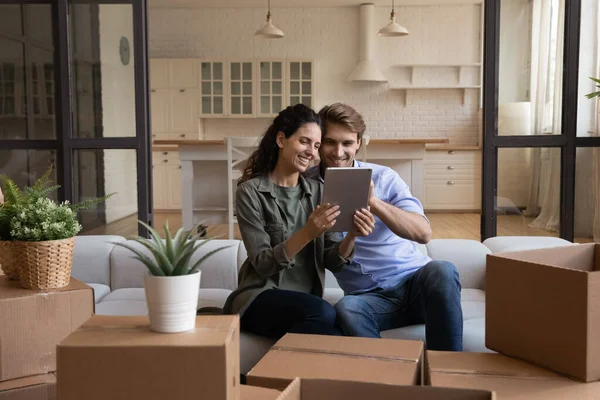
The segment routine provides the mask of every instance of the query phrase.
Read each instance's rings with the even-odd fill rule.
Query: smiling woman
[[[258,148],[250,157],[240,179],[236,196],[236,208],[239,227],[248,256],[241,268],[239,286],[228,298],[223,311],[229,314],[240,313],[242,329],[261,335],[278,338],[288,332],[333,335],[342,334],[335,326],[336,314],[332,306],[322,299],[326,268],[338,272],[351,261],[355,236],[366,234],[359,221],[354,232],[349,232],[340,243],[334,233],[325,233],[336,221],[339,211],[328,204],[319,205],[323,185],[318,181],[304,178],[302,174],[316,156],[321,140],[321,120],[317,112],[299,103],[280,112],[261,140]]]

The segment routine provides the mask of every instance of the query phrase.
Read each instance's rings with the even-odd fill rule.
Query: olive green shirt
[[[242,314],[256,297],[263,291],[274,287],[307,292],[322,297],[325,283],[325,267],[335,273],[341,271],[352,259],[354,250],[347,259],[339,255],[339,236],[334,233],[325,233],[308,244],[300,253],[290,259],[285,252],[286,241],[297,230],[304,226],[308,217],[319,203],[322,196],[323,184],[316,180],[299,177],[299,194],[294,198],[285,199],[267,175],[263,175],[249,180],[239,185],[236,194],[236,207],[238,224],[248,257],[240,268],[238,280],[238,287],[228,298],[224,307],[224,314]],[[301,209],[306,211],[306,218],[300,222],[292,222],[291,218],[299,221]],[[311,290],[307,291],[311,273],[315,277]]]
[[[310,242],[294,256],[295,264],[293,268],[282,270],[281,275],[279,288],[286,290],[294,290],[313,294],[315,291],[315,284],[318,284],[316,270],[314,267],[313,251],[313,243]],[[308,212],[302,204],[303,193],[300,185],[293,187],[281,187],[274,184],[276,197],[281,208],[284,226],[284,231],[290,232],[290,236],[304,227],[309,216]]]

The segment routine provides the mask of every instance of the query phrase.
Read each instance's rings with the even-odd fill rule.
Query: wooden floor
[[[476,213],[427,213],[433,230],[433,238],[455,238],[480,240],[480,214]],[[498,215],[497,236],[558,236],[558,232],[550,232],[545,230],[527,227],[534,220],[520,215]],[[128,237],[137,236],[137,216],[133,215],[99,228],[84,232],[81,234],[113,234]],[[182,226],[181,212],[157,212],[154,216],[154,228],[161,231],[164,224],[168,221],[172,233]],[[227,238],[227,225],[210,225],[206,236]],[[580,243],[592,242],[592,239],[579,237],[574,240]],[[242,239],[236,225],[234,235],[236,239]]]

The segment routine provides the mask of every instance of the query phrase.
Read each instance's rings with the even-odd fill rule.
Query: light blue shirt
[[[378,288],[387,289],[395,286],[411,274],[431,261],[429,257],[420,252],[415,242],[399,237],[388,228],[378,217],[375,216],[375,228],[370,235],[357,237],[355,243],[354,262],[346,266],[342,271],[334,274],[339,284],[346,294],[353,294],[365,292]],[[387,166],[361,162],[354,160],[354,167],[372,167],[372,179],[374,183],[374,194],[380,199],[403,210],[421,215],[426,219],[421,202],[411,194],[410,189],[397,172]],[[318,165],[308,169],[305,173],[306,177],[323,181]]]

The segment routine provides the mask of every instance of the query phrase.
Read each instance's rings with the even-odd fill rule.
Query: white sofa
[[[147,315],[143,285],[143,277],[147,272],[143,264],[133,258],[131,252],[112,243],[127,241],[122,236],[79,236],[76,241],[72,276],[94,287],[96,313],[108,315]],[[485,267],[486,255],[495,252],[550,247],[571,244],[563,239],[549,237],[494,237],[483,242],[461,239],[435,239],[419,248],[433,259],[441,259],[453,262],[459,271],[462,287],[462,301],[464,321],[464,351],[489,351],[485,346]],[[246,258],[246,251],[242,241],[236,240],[214,240],[201,248],[194,256],[195,260],[212,249],[225,245],[232,246],[206,259],[202,269],[199,307],[222,307],[227,297],[237,286],[238,270]],[[274,340],[242,332],[241,337],[241,372],[246,373],[257,363],[273,344]],[[425,340],[424,324],[383,331],[382,336],[389,338]],[[334,305],[343,295],[333,275],[328,272],[324,298]]]

